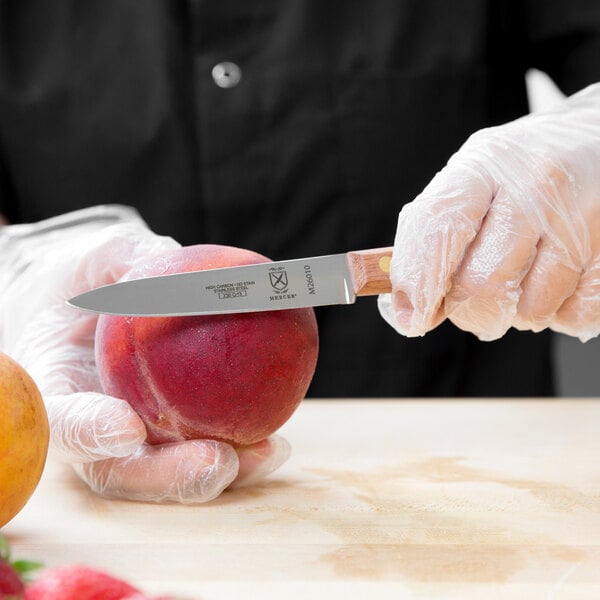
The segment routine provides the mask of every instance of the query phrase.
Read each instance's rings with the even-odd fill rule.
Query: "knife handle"
[[[348,252],[347,255],[349,267],[354,285],[356,296],[365,296],[382,294],[391,292],[391,285],[389,277],[391,254],[392,256],[392,247]]]

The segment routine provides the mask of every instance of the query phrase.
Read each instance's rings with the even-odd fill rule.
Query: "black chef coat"
[[[600,3],[596,0],[218,0],[1,0],[0,5],[0,209],[12,222],[33,221],[85,206],[115,202],[136,206],[155,232],[171,235],[184,244],[213,242],[252,249],[276,260],[391,245],[399,209],[419,192],[472,131],[516,118],[527,112],[524,74],[531,66],[547,71],[568,94],[600,78]],[[361,299],[355,306],[317,309],[321,339],[319,365],[309,396],[542,395],[552,394],[550,335],[511,332],[498,342],[484,343],[446,323],[422,339],[404,339],[380,319],[374,299]]]

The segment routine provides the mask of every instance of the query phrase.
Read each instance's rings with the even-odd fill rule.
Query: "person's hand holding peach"
[[[256,444],[238,448],[219,440],[193,439],[152,446],[146,443],[147,431],[143,421],[125,400],[107,394],[103,391],[96,368],[94,344],[97,315],[77,310],[67,305],[66,300],[89,289],[116,281],[141,261],[180,248],[176,241],[152,233],[135,212],[126,208],[109,206],[89,209],[31,225],[8,226],[0,230],[0,348],[26,368],[40,389],[46,406],[51,432],[50,452],[74,466],[76,472],[95,491],[106,496],[157,502],[200,503],[216,498],[226,487],[254,481],[274,470],[289,457],[289,444],[275,435]]]

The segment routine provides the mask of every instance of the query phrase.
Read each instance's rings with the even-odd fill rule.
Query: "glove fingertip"
[[[104,445],[100,442],[100,446],[106,450],[108,456],[115,457],[124,457],[132,454],[145,443],[146,435],[146,430],[141,421],[138,427],[133,425],[131,429],[125,430],[110,437]]]
[[[424,320],[419,318],[419,314],[415,310],[408,294],[403,291],[397,291],[392,294],[383,295],[379,297],[378,306],[381,315],[388,324],[398,333],[407,337],[416,337],[423,336],[430,328],[427,327]]]
[[[51,431],[51,449],[57,457],[66,462],[87,462],[109,458],[128,456],[134,452],[143,444],[146,437],[146,429],[141,419],[125,401],[93,392],[87,392],[63,396],[49,397],[45,399]]]
[[[275,471],[291,457],[291,446],[285,438],[277,435],[274,435],[269,438],[252,446],[242,449],[238,449],[239,461],[240,465],[238,474],[230,487],[237,488],[251,485],[263,479]]]
[[[414,328],[415,309],[407,293],[401,290],[399,291],[395,291],[392,296],[392,306],[394,319],[399,329],[407,335],[411,333]]]

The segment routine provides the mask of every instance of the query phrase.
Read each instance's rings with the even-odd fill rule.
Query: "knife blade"
[[[357,297],[390,292],[389,267],[392,247],[314,257],[163,275],[125,281],[99,287],[69,299],[68,305],[88,311],[125,316],[183,316],[238,313],[301,308],[353,303]]]

